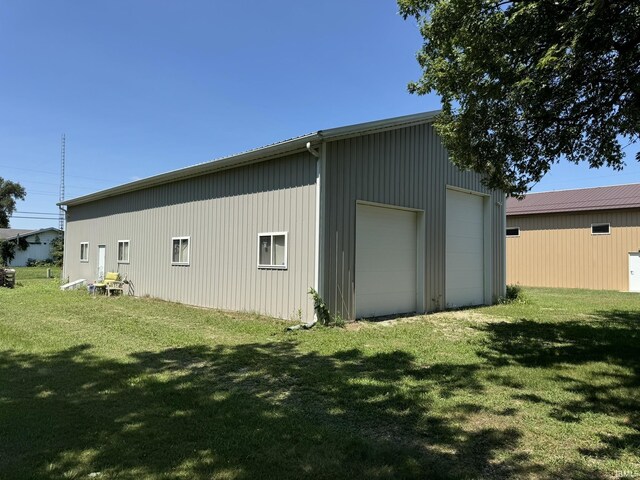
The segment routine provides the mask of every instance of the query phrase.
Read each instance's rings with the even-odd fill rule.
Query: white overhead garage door
[[[358,204],[356,211],[356,265],[355,284],[356,318],[371,317],[399,313],[416,312],[417,259],[417,247],[416,212]]]
[[[446,307],[458,307],[484,304],[484,228],[483,197],[476,195],[447,189],[446,211]]]

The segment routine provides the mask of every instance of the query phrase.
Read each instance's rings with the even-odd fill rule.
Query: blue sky
[[[228,155],[319,129],[437,109],[440,102],[435,95],[420,97],[407,94],[406,84],[421,74],[414,57],[422,42],[415,22],[401,20],[394,1],[362,0],[310,2],[305,0],[228,2],[214,1],[111,0],[107,2],[6,0],[0,9],[0,177],[20,182],[29,193],[11,222],[13,228],[38,228],[57,225],[57,219],[16,218],[45,216],[26,212],[56,213],[59,186],[60,134],[67,134],[66,199],[144,177]],[[633,158],[637,145],[627,148],[629,167],[620,173],[559,164],[533,191],[640,182],[640,168]]]

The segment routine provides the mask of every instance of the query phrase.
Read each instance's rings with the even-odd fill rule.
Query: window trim
[[[611,227],[610,223],[592,223],[591,226],[591,235],[611,235]],[[595,232],[593,231],[594,227],[601,226],[605,226],[605,224],[608,228],[608,232]]]
[[[257,240],[257,269],[265,269],[288,270],[288,232],[284,231],[279,232],[266,232],[258,233]],[[273,263],[273,256],[275,252],[273,239],[276,236],[284,236],[285,240],[284,265],[264,264],[260,264],[260,238],[264,236],[270,236],[272,244],[272,251],[271,260]]]
[[[505,230],[505,234],[506,238],[515,238],[520,237],[520,231],[521,231],[520,227],[506,227]],[[516,234],[518,235],[508,235],[507,232],[509,230],[513,230],[511,229],[516,229],[518,233]]]
[[[191,236],[178,236],[171,238],[171,246],[170,250],[171,260],[171,265],[180,266],[189,266],[190,264]],[[187,257],[187,262],[173,262],[173,246],[175,240],[188,240]]]
[[[89,246],[89,242],[80,242],[80,247],[81,245],[80,252],[80,262],[83,263],[88,263],[89,261],[89,250],[90,250]],[[86,245],[86,257],[83,258],[82,253],[82,246],[85,245]]]
[[[120,264],[129,264],[130,262],[130,240],[118,240],[117,243],[117,263]],[[121,260],[120,257],[120,244],[123,243],[127,243],[127,256],[126,260]]]

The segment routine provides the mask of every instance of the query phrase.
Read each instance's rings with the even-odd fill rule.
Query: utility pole
[[[61,203],[64,199],[65,193],[65,134],[62,134],[61,141],[61,172],[60,183],[59,200]],[[65,212],[61,205],[59,207],[59,229],[63,231],[65,224]]]

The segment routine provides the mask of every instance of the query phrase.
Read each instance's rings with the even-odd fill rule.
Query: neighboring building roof
[[[524,199],[508,198],[506,215],[521,215],[566,212],[634,208],[640,208],[640,184],[630,184],[624,185],[567,190],[528,194]]]
[[[58,233],[62,233],[62,231],[56,228],[50,227],[36,230],[14,229],[0,229],[0,239],[4,239],[11,240],[15,239],[17,236],[24,237],[35,235],[45,232],[50,231],[54,231]]]
[[[30,232],[33,230],[18,229],[6,228],[0,228],[0,239],[7,239],[14,238],[18,235],[22,235]]]
[[[403,127],[431,122],[440,111],[431,111],[422,113],[363,123],[318,131],[226,157],[157,175],[79,197],[62,201],[58,205],[72,206],[166,183],[214,172],[219,170],[252,163],[304,150],[309,141],[313,146],[322,140],[334,140]]]

